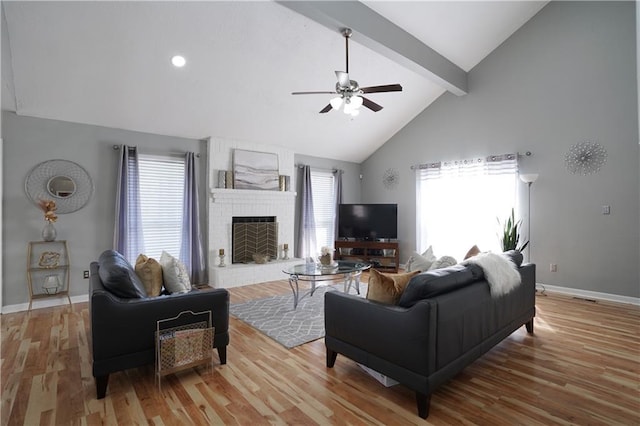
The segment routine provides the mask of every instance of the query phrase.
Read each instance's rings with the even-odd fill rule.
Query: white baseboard
[[[68,300],[66,296],[62,296],[58,297],[54,297],[32,301],[32,310],[58,306],[69,305]],[[24,311],[28,310],[29,303],[23,303],[19,304],[2,306],[2,314],[6,314]],[[71,298],[72,304],[86,302],[88,301],[88,294],[83,295],[73,296]]]
[[[640,298],[591,291],[572,288],[550,285],[542,283],[537,283],[544,286],[545,291],[567,295],[587,299],[592,299],[610,301],[620,303],[636,305],[640,306]],[[68,304],[67,298],[63,296],[55,298],[55,297],[34,301],[32,305],[32,309],[39,309],[64,305]],[[28,303],[2,306],[2,314],[14,313],[28,310]],[[72,303],[79,303],[88,302],[88,295],[71,296]]]
[[[585,299],[591,299],[609,301],[628,304],[640,305],[640,298],[618,295],[571,288],[549,285],[542,283],[538,283],[536,287],[544,286],[544,290],[550,292],[568,295]]]

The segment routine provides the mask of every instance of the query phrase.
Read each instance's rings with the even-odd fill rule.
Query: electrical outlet
[[[603,205],[602,208],[602,214],[605,215],[609,215],[610,213],[610,206],[608,205]]]
[[[86,269],[83,273],[83,278],[85,279],[89,279],[89,271],[87,270]]]
[[[557,272],[557,264],[551,263],[550,266],[550,272]]]

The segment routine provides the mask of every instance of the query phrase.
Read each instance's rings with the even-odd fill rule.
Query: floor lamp
[[[527,209],[528,207],[527,225],[528,229],[527,231],[528,235],[527,236],[529,240],[527,256],[527,261],[531,263],[531,250],[532,246],[531,241],[531,231],[530,233],[531,225],[531,220],[530,216],[531,208],[531,186],[537,179],[539,175],[536,173],[532,173],[530,174],[520,174],[519,176],[522,181],[527,184],[528,188],[528,202]],[[542,287],[541,295],[545,295],[545,290],[546,290],[542,284],[540,284]],[[538,285],[536,282],[536,286]]]
[[[527,233],[528,241],[529,239],[527,261],[531,263],[531,235],[530,231],[531,227],[531,220],[530,216],[531,210],[531,186],[537,179],[539,175],[536,173],[532,173],[530,174],[520,174],[519,176],[522,181],[528,185],[528,203],[527,207],[528,207],[527,226],[528,228]]]

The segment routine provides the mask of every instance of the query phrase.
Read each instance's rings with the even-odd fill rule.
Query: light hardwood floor
[[[241,321],[231,318],[227,365],[184,372],[164,379],[161,393],[155,385],[153,366],[111,374],[106,399],[95,400],[95,384],[92,376],[88,337],[88,307],[86,303],[60,307],[1,315],[1,424],[80,424],[151,424],[155,425],[218,424],[258,425],[263,424],[540,424],[640,424],[640,307],[600,302],[596,303],[550,294],[536,297],[535,335],[529,335],[521,328],[434,393],[429,417],[426,421],[417,417],[414,393],[401,385],[386,388],[365,373],[352,361],[339,355],[334,369],[326,369],[323,339],[288,350]],[[286,280],[231,289],[231,303],[290,292]]]

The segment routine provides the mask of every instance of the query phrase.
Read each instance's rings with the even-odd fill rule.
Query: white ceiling
[[[344,70],[344,40],[336,28],[328,28],[276,2],[51,2],[3,1],[10,56],[3,42],[3,109],[15,110],[18,114],[196,139],[210,136],[282,146],[301,154],[362,162],[446,90],[442,86],[355,41],[350,44],[350,76],[364,86],[401,83],[404,92],[371,94],[366,96],[385,107],[379,112],[364,110],[354,119],[340,112],[318,113],[329,101],[332,95],[291,96],[291,91],[334,90],[336,70]],[[467,72],[542,8],[547,2],[502,1],[442,2],[389,2],[367,1],[363,4],[380,14]],[[173,54],[185,55],[188,64],[180,70],[169,64]]]

